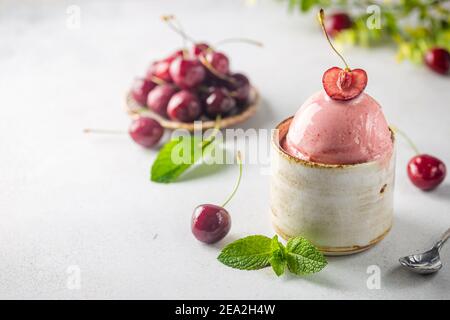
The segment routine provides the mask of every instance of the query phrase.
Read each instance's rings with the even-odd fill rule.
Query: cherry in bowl
[[[132,86],[131,93],[132,97],[140,104],[145,106],[146,105],[149,92],[156,87],[156,83],[150,80],[140,78],[136,78]]]
[[[147,104],[148,108],[152,110],[162,116],[167,116],[167,110],[168,104],[170,100],[177,90],[172,84],[163,84],[159,85],[152,90],[149,94],[147,100]]]
[[[235,73],[230,76],[230,77],[227,83],[227,87],[231,92],[232,95],[238,102],[243,103],[247,103],[249,99],[250,91],[251,87],[249,79],[244,74],[240,73]]]
[[[205,98],[203,104],[206,112],[209,117],[214,118],[219,115],[225,115],[235,108],[236,102],[227,89],[223,87],[212,87],[208,89],[208,93]]]
[[[196,95],[191,92],[187,90],[182,90],[172,96],[168,104],[167,111],[168,116],[173,120],[183,122],[191,122],[195,120],[200,116],[201,112],[201,106],[199,101]]]
[[[165,82],[171,82],[172,80],[170,73],[170,67],[173,61],[179,58],[183,57],[183,50],[178,50],[164,59],[152,63],[147,72],[146,78],[151,81],[155,76],[159,80]]]
[[[179,58],[171,63],[170,70],[170,74],[172,79],[176,85],[183,89],[191,89],[195,87],[201,83],[205,79],[206,73],[205,69],[200,61],[196,59],[183,58]]]
[[[192,48],[191,52],[193,56],[197,57],[201,55],[202,54],[206,54],[207,50],[211,48],[210,47],[207,43],[195,43]]]

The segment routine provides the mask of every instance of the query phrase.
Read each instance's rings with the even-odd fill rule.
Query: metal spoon
[[[450,229],[448,229],[430,250],[420,254],[415,254],[403,257],[399,259],[400,264],[404,267],[411,271],[422,274],[428,274],[433,273],[439,271],[442,267],[442,263],[440,259],[439,251],[445,242],[450,236]]]

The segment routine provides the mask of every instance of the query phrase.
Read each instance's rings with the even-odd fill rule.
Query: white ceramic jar
[[[278,234],[286,239],[296,236],[302,236],[308,239],[326,255],[344,255],[358,252],[368,249],[384,238],[391,228],[393,219],[393,200],[395,169],[395,142],[392,154],[387,159],[352,165],[333,165],[316,163],[298,159],[286,153],[280,146],[281,142],[286,136],[292,117],[285,120],[278,125],[272,137],[271,168],[271,210],[273,226]]]

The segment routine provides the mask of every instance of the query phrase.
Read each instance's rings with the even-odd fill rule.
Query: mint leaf
[[[160,151],[151,168],[151,181],[162,183],[169,183],[174,181],[183,173],[201,158],[206,148],[215,139],[206,139],[202,141],[201,137],[193,136],[179,136],[181,137],[174,138],[165,144]]]
[[[285,254],[286,249],[284,247],[278,240],[278,236],[276,234],[272,239],[272,244],[271,242],[272,250],[272,255],[270,259],[269,258],[269,262],[277,276],[281,276],[285,272],[286,264],[287,264]]]
[[[288,269],[293,273],[299,275],[309,274],[318,272],[324,268],[327,265],[327,261],[321,252],[313,245],[309,241],[304,238],[300,237],[296,237],[289,240],[286,247],[287,251],[286,257]]]
[[[217,258],[220,262],[230,267],[243,270],[254,270],[266,267],[270,265],[269,259],[272,257],[273,248],[272,247],[272,239],[261,235],[253,235],[235,241],[225,247]]]
[[[277,234],[271,239],[261,235],[253,235],[237,240],[226,246],[218,256],[218,260],[229,267],[245,270],[254,270],[264,268],[270,265],[278,277],[285,273],[286,266],[292,274],[303,275],[318,272],[324,268],[327,264],[326,259],[318,249],[307,240],[301,237],[292,238],[288,242],[286,248],[278,239]]]

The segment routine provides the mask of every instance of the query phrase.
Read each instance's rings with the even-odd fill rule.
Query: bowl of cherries
[[[193,132],[195,121],[201,121],[203,129],[213,128],[216,124],[222,128],[243,122],[253,116],[257,109],[259,102],[259,94],[244,74],[237,72],[232,72],[230,68],[230,61],[227,55],[207,43],[190,41],[192,43],[191,47],[177,50],[165,58],[152,62],[146,72],[145,77],[136,78],[126,98],[126,104],[128,113],[133,116],[148,116],[158,121],[162,127],[169,129],[186,129]]]

